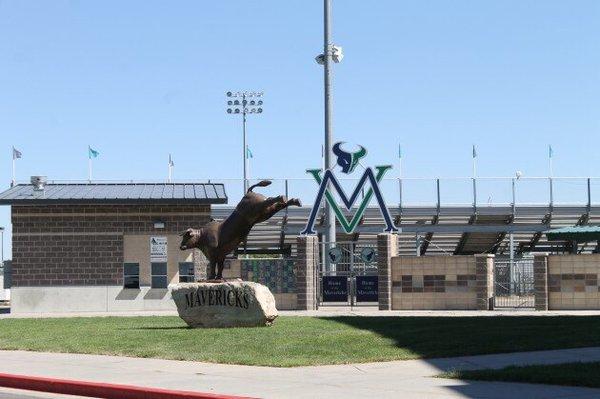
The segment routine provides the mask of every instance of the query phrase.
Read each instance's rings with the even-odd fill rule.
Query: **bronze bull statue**
[[[226,256],[238,247],[240,243],[246,239],[252,227],[256,224],[267,220],[281,210],[289,206],[301,206],[300,200],[294,198],[289,200],[284,196],[268,197],[251,191],[256,187],[264,187],[270,185],[271,181],[264,180],[248,188],[247,192],[238,204],[232,214],[223,221],[219,222],[213,220],[200,229],[189,229],[182,233],[182,241],[180,245],[180,250],[187,250],[193,248],[199,248],[209,260],[209,280],[222,279],[222,273]]]

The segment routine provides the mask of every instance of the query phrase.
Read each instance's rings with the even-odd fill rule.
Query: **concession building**
[[[18,184],[0,194],[0,205],[11,205],[13,252],[11,298],[11,313],[64,312],[84,311],[91,312],[162,310],[175,309],[169,290],[169,285],[194,280],[206,272],[204,256],[197,250],[180,251],[178,233],[190,227],[199,228],[211,219],[211,205],[228,203],[223,183],[47,183],[43,177],[34,177],[31,184]]]

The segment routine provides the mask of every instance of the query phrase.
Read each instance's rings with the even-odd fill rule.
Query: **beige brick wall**
[[[409,257],[403,256],[392,258],[392,309],[397,310],[463,309],[477,309],[476,261],[474,256],[437,256]]]
[[[140,281],[140,286],[151,286],[150,240],[151,236],[158,236],[167,237],[167,270],[168,284],[175,284],[179,283],[179,262],[193,262],[194,250],[180,251],[179,246],[182,238],[175,234],[168,234],[162,235],[159,233],[151,235],[131,235],[127,234],[123,236],[124,250],[124,263],[128,262],[139,263]]]
[[[598,283],[600,276],[600,254],[582,254],[580,255],[554,255],[548,257],[548,308],[551,310],[581,310],[600,309],[600,287]]]

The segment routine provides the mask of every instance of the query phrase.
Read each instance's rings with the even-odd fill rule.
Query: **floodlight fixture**
[[[332,45],[332,60],[336,63],[340,63],[344,57],[343,51],[341,46]]]
[[[233,106],[233,108],[226,108],[227,113],[237,115],[241,114],[243,116],[242,120],[243,134],[243,161],[244,195],[247,191],[248,187],[248,178],[247,173],[248,165],[248,158],[246,140],[246,122],[248,114],[261,114],[263,111],[263,107],[256,108],[256,106],[263,106],[263,100],[256,100],[256,98],[262,98],[265,92],[249,91],[235,91],[237,92],[227,91],[225,95],[229,98],[232,97],[237,98],[241,97],[241,101],[237,99],[233,100],[227,100],[227,106]]]

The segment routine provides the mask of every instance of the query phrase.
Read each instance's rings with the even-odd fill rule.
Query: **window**
[[[179,263],[179,282],[183,283],[190,282],[194,282],[195,280],[194,270],[194,266],[193,262],[183,262]]]
[[[151,263],[151,288],[167,288],[167,262],[163,262],[159,263]]]
[[[140,289],[139,280],[139,263],[124,263],[124,288]]]

